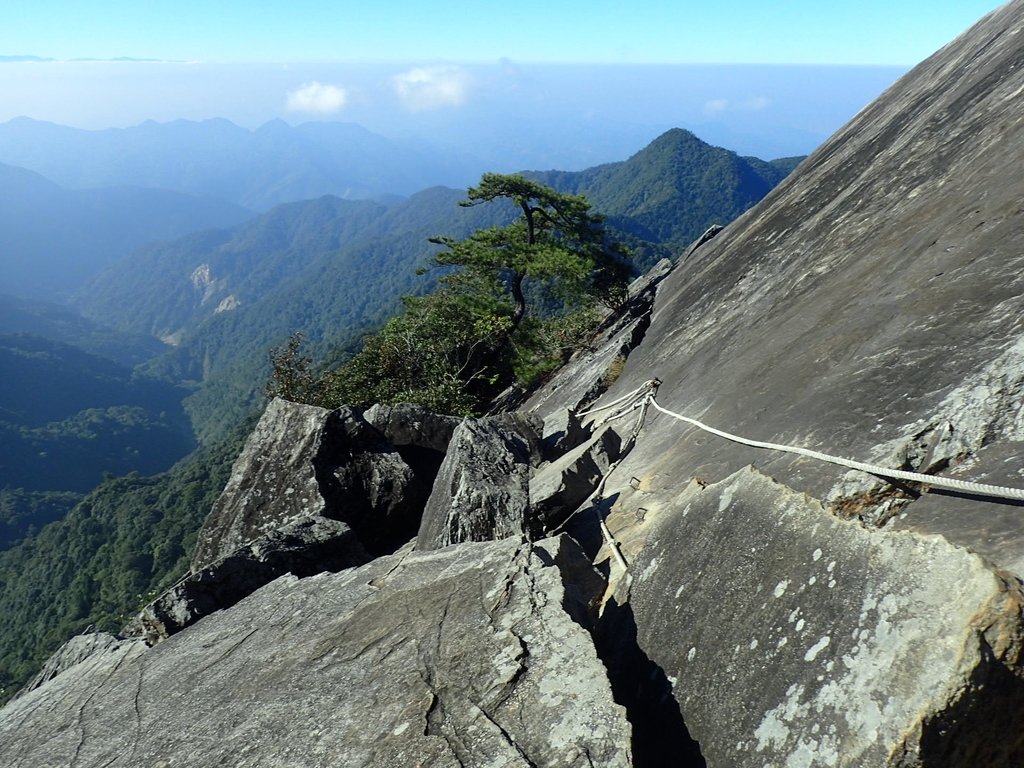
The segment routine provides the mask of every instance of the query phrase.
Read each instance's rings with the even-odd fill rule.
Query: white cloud
[[[704,112],[711,114],[718,114],[724,112],[729,107],[729,103],[727,99],[721,98],[720,99],[716,99],[706,102],[704,106]]]
[[[348,100],[348,93],[343,87],[311,81],[287,93],[287,111],[324,115],[335,114],[344,108]]]
[[[771,104],[771,100],[764,96],[757,96],[740,101],[731,101],[724,98],[720,98],[707,101],[704,105],[704,110],[706,114],[713,115],[718,115],[727,112],[738,112],[761,111],[767,109]]]
[[[451,106],[459,106],[465,102],[470,84],[470,79],[467,72],[456,66],[438,66],[411,69],[394,77],[393,82],[395,92],[407,108],[416,111],[434,109]]]

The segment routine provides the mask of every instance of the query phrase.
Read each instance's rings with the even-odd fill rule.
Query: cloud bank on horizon
[[[227,119],[250,129],[281,117],[291,122],[338,120],[357,123],[384,136],[414,138],[488,155],[499,148],[507,154],[531,143],[550,151],[523,156],[521,161],[570,170],[624,158],[669,128],[684,127],[706,140],[743,153],[767,157],[806,154],[902,74],[906,68],[852,67],[537,65],[501,60],[488,64],[320,64],[256,65],[167,62],[0,62],[0,123],[21,116],[82,128],[99,129],[134,126],[145,121]]]
[[[337,85],[323,84],[316,81],[312,81],[303,84],[297,88],[286,93],[286,109],[290,112],[297,112],[320,116],[335,115],[343,109],[348,100],[347,90]]]
[[[443,66],[415,67],[394,76],[393,81],[395,93],[404,105],[414,111],[434,109],[449,106],[460,106],[466,101],[471,79],[470,74],[463,68],[452,64]]]

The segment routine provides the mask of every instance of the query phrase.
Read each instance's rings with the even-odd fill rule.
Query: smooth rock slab
[[[92,656],[0,710],[0,753],[7,768],[130,766],[346,766],[567,766],[630,766],[630,729],[623,709],[613,702],[609,683],[587,631],[566,612],[583,618],[604,584],[569,538],[528,545],[512,540],[463,545],[425,553],[397,554],[348,571],[302,579],[282,577],[232,608],[216,614],[146,651]]]
[[[135,655],[145,650],[145,644],[136,639],[127,639],[104,632],[90,632],[71,638],[49,658],[41,670],[17,695],[22,696],[47,682],[68,669],[88,663],[103,666],[109,665],[111,659],[118,659]]]
[[[935,536],[871,530],[834,517],[818,503],[748,468],[704,489],[695,482],[657,513],[645,546],[633,563],[632,602],[640,645],[671,679],[685,720],[710,766],[851,766],[1015,766],[1024,763],[1024,734],[1019,727],[1024,705],[1024,679],[1021,675],[1022,616],[1020,582],[994,572],[978,557]]]

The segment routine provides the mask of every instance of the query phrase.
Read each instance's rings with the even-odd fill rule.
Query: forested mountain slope
[[[109,360],[85,353],[74,347],[27,334],[0,335],[0,483],[4,487],[40,491],[86,491],[99,484],[105,472],[123,474],[132,471],[151,473],[162,471],[193,447],[190,425],[180,406],[182,392],[168,383],[133,378],[130,370]]]
[[[463,192],[437,186],[390,205],[328,197],[284,205],[231,230],[209,231],[142,249],[96,279],[78,295],[78,306],[86,316],[131,333],[153,334],[176,347],[147,369],[171,381],[188,380],[203,384],[188,406],[202,435],[210,437],[256,401],[253,383],[266,374],[265,349],[282,344],[291,333],[302,330],[315,348],[350,347],[368,330],[396,311],[400,295],[425,289],[431,277],[415,273],[437,249],[427,239],[438,234],[460,238],[474,229],[500,222],[507,213],[500,207],[459,208]],[[636,251],[636,267],[643,271],[661,257],[674,255],[713,223],[723,223],[742,213],[786,174],[775,166],[711,147],[685,131],[674,129],[625,162],[578,173],[535,174],[561,190],[588,195],[596,211],[608,214],[610,228]]]
[[[87,319],[66,305],[0,294],[0,334],[31,334],[77,347],[83,351],[132,367],[161,353],[166,346],[152,335],[123,333],[101,324]]]
[[[610,224],[641,239],[670,246],[678,252],[711,225],[731,221],[761,199],[793,169],[796,158],[767,162],[754,158],[743,158],[733,152],[707,144],[688,131],[676,128],[667,132],[626,161],[598,166],[581,172],[547,172],[533,174],[536,178],[563,191],[586,195],[596,209],[608,217]]]

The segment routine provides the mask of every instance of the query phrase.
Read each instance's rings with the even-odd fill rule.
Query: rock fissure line
[[[230,656],[250,638],[260,630],[260,626],[252,629],[245,634],[216,658],[202,667],[196,672],[201,673],[214,667]]]
[[[135,717],[135,735],[131,743],[131,750],[129,756],[129,761],[134,758],[138,747],[139,741],[143,731],[143,724],[141,712],[140,699],[143,688],[143,680],[146,669],[145,663],[140,662],[138,666],[138,671],[135,690],[133,694],[133,710]]]
[[[471,701],[470,704],[494,727],[509,746],[521,757],[527,768],[540,768],[535,763],[512,737],[504,727],[481,706]]]

